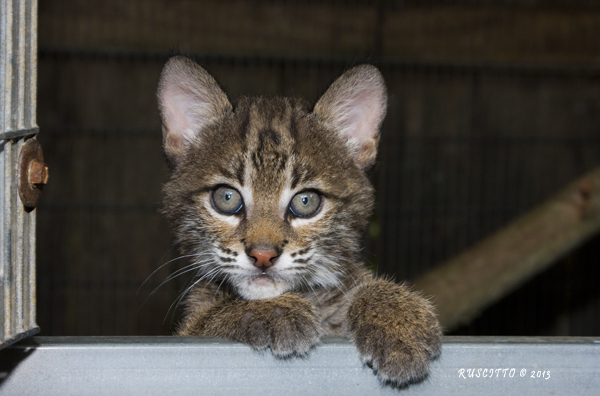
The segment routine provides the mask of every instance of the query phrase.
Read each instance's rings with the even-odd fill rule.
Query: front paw
[[[318,342],[321,334],[319,323],[312,305],[299,296],[292,293],[287,293],[271,299],[247,301],[240,319],[238,330],[233,338],[237,340],[248,344],[257,349],[263,349],[269,347],[276,356],[284,357],[296,354],[305,354]]]
[[[427,375],[430,361],[440,355],[442,331],[434,315],[432,307],[426,300],[408,290],[403,286],[382,280],[376,280],[358,291],[348,312],[348,320],[351,336],[358,349],[363,361],[373,369],[381,380],[401,384],[417,381]]]

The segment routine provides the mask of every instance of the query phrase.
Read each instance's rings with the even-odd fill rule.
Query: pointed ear
[[[362,169],[367,170],[374,164],[377,152],[377,145],[379,138],[379,129],[386,113],[387,97],[385,85],[381,73],[372,65],[361,65],[347,71],[335,81],[315,105],[314,113],[339,134],[348,143],[355,161]]]
[[[202,130],[226,114],[232,111],[232,107],[225,94],[211,75],[191,59],[181,56],[176,56],[168,60],[161,73],[157,93],[162,123],[164,149],[171,166],[176,166],[181,162],[190,143],[201,138]]]

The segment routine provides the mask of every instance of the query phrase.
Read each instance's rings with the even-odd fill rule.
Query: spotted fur
[[[373,207],[373,191],[365,172],[374,164],[380,125],[385,114],[386,94],[382,77],[375,67],[364,65],[350,69],[333,84],[313,108],[302,99],[284,98],[242,97],[232,105],[214,79],[196,63],[182,56],[169,59],[161,75],[158,94],[163,126],[164,149],[171,168],[171,178],[164,188],[164,213],[171,222],[183,254],[192,257],[192,264],[184,269],[195,272],[193,284],[185,293],[185,313],[177,331],[178,335],[212,335],[245,342],[257,349],[269,348],[278,356],[304,354],[317,343],[322,335],[346,335],[353,340],[365,362],[374,368],[381,379],[402,383],[422,378],[427,372],[430,359],[440,354],[441,332],[429,303],[403,286],[373,278],[361,258],[360,240]],[[215,206],[211,193],[221,186],[233,187],[242,197],[243,209],[234,214],[221,213]],[[299,217],[290,212],[290,202],[296,193],[313,190],[322,198],[319,210],[310,217]],[[276,257],[268,268],[256,266],[255,249],[270,250]]]

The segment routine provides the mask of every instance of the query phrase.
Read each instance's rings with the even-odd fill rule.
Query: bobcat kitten
[[[269,348],[280,357],[306,353],[324,335],[345,335],[354,342],[364,362],[375,370],[379,378],[400,384],[416,380],[426,375],[430,361],[441,352],[441,329],[428,302],[402,285],[373,277],[361,258],[360,240],[373,206],[373,190],[365,174],[375,161],[380,125],[386,112],[386,91],[382,77],[375,67],[364,65],[351,68],[335,81],[312,109],[303,99],[244,97],[232,104],[213,78],[195,62],[177,55],[167,62],[160,77],[158,97],[163,126],[163,143],[172,176],[164,188],[164,212],[172,224],[183,254],[193,257],[190,268],[198,273],[185,301],[185,314],[176,334],[216,336],[246,343],[257,349]]]

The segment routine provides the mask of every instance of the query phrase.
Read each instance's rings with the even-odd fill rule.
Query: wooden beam
[[[98,2],[83,0],[55,0],[40,3],[39,39],[41,48],[62,48],[130,50],[167,53],[171,50],[226,55],[353,59],[359,62],[375,56],[387,60],[408,60],[418,62],[475,62],[509,64],[547,63],[565,65],[588,65],[600,62],[600,12],[599,8],[573,7],[566,10],[560,8],[436,5],[386,9],[380,12],[378,2],[351,2],[341,5],[335,2],[293,2],[210,0],[200,2],[192,0],[109,0]]]
[[[551,199],[527,213],[496,233],[454,258],[430,271],[415,281],[415,290],[423,290],[425,295],[433,296],[433,301],[438,310],[439,319],[445,329],[450,330],[469,321],[481,311],[504,296],[535,275],[554,263],[566,253],[583,243],[600,230],[600,168],[598,168],[571,184]]]
[[[502,7],[436,6],[434,7],[409,9],[389,14],[385,21],[383,51],[384,58],[388,60],[401,59],[416,59],[420,61],[443,62],[470,62],[516,64],[546,64],[579,65],[599,63],[600,59],[600,41],[594,38],[600,37],[600,12],[583,9],[566,10],[530,7]]]

